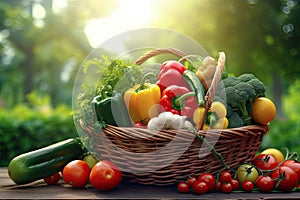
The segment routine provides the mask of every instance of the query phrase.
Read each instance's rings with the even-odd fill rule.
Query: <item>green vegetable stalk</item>
[[[237,127],[241,125],[251,125],[251,107],[256,98],[260,96],[264,96],[265,88],[264,84],[252,74],[243,74],[238,77],[230,76],[224,79],[223,82],[225,88],[227,104],[230,106],[233,112],[230,112],[227,117],[228,117],[230,127]]]

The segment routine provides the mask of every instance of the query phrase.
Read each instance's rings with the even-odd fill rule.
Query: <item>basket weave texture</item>
[[[167,185],[174,184],[186,179],[187,176],[193,174],[199,174],[206,171],[215,174],[224,168],[223,163],[212,153],[210,148],[196,137],[194,131],[184,130],[161,130],[159,132],[147,129],[123,127],[119,127],[108,125],[99,133],[91,126],[86,126],[82,123],[81,126],[88,135],[97,141],[94,148],[101,155],[101,159],[110,160],[122,170],[124,175],[129,181],[149,185]],[[244,162],[250,162],[254,157],[258,150],[264,135],[268,130],[268,126],[252,125],[237,128],[223,129],[197,130],[197,133],[205,138],[208,143],[214,147],[216,151],[222,155],[227,165],[233,168]],[[206,103],[206,113],[210,106],[221,78],[225,60],[219,60],[216,72],[213,79],[211,87],[208,90],[205,97]],[[141,64],[149,58],[158,54],[166,53],[170,53],[182,58],[186,55],[178,49],[170,48],[160,48],[148,52],[139,58],[136,63]],[[161,151],[166,145],[169,149]],[[198,126],[202,127],[203,123]]]

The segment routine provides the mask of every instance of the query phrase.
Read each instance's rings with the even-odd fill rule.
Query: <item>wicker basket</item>
[[[94,147],[101,156],[101,159],[107,159],[112,161],[124,172],[124,176],[130,181],[142,184],[157,185],[168,185],[173,184],[185,179],[189,175],[194,174],[198,174],[205,171],[211,172],[215,174],[225,167],[223,163],[215,157],[208,145],[198,139],[193,131],[183,130],[163,130],[159,132],[146,129],[137,128],[117,127],[109,125],[99,134],[93,127],[80,125],[87,134],[97,140],[97,143]],[[222,155],[227,165],[234,168],[243,162],[251,161],[257,152],[261,143],[263,136],[268,130],[268,126],[250,125],[242,127],[229,129],[225,129],[198,130],[198,134],[204,137],[207,142],[214,147],[216,151]],[[219,60],[218,65],[211,85],[206,94],[206,113],[210,106],[221,78],[225,60]],[[170,53],[182,58],[186,55],[178,49],[170,48],[161,48],[150,51],[138,59],[136,63],[141,64],[149,58],[158,54],[166,53]],[[202,127],[203,123],[198,127]]]

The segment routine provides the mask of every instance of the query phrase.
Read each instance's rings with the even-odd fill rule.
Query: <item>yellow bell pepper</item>
[[[226,117],[218,119],[214,126],[213,125],[212,129],[226,129],[228,127],[228,123],[229,123],[227,118]]]
[[[159,103],[161,96],[161,92],[159,86],[155,84],[148,83],[144,83],[144,81],[141,81],[141,84],[138,84],[131,88],[127,90],[124,94],[124,98],[125,104],[130,115],[132,121],[135,123],[142,121],[143,123],[147,124],[149,120],[153,117],[154,117],[158,116],[159,112]]]
[[[227,112],[226,108],[223,103],[216,101],[214,102],[213,102],[210,108],[209,112],[215,112],[218,117],[221,118],[222,118],[226,117],[227,113]]]
[[[207,114],[205,120],[204,117],[205,107],[199,107],[194,110],[193,116],[193,120],[196,125],[197,129],[200,129],[200,124],[203,120],[204,122],[202,129],[204,130],[213,129],[226,129],[228,126],[228,120],[226,117],[227,111],[225,105],[220,102],[216,102],[213,102]],[[213,124],[208,124],[211,122],[213,122]],[[213,120],[212,118],[213,116]]]
[[[200,125],[203,120],[204,120],[205,123],[204,115],[205,113],[205,108],[203,107],[199,107],[195,109],[193,113],[193,120],[196,125],[196,127],[199,131],[200,127]],[[203,125],[204,127],[204,124]]]

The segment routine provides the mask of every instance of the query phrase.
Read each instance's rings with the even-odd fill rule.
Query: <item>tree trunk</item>
[[[24,97],[31,92],[32,92],[33,88],[33,79],[34,75],[33,70],[33,62],[32,64],[33,58],[33,52],[32,48],[28,48],[26,52],[25,51],[26,57],[23,63],[24,64],[23,68],[24,72],[24,85],[23,83],[24,89]],[[25,103],[27,101],[26,97],[25,99]]]

